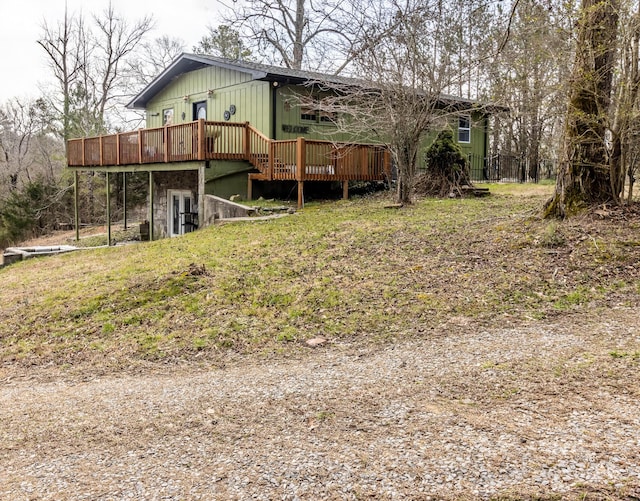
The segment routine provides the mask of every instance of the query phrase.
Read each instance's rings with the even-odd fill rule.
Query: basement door
[[[197,214],[195,214],[196,206],[193,199],[192,192],[187,190],[168,190],[167,196],[168,202],[168,233],[170,237],[181,235],[192,231],[197,228]]]

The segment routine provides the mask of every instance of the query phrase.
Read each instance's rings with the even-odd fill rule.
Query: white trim
[[[469,144],[471,143],[471,118],[469,115],[465,115],[458,118],[458,143]],[[462,120],[466,120],[468,125],[467,127],[462,127]],[[466,134],[468,139],[466,140],[461,139],[462,134]]]
[[[167,234],[172,237],[181,235],[185,233],[185,215],[185,200],[189,198],[190,204],[190,211],[193,212],[198,209],[195,203],[195,198],[192,191],[188,190],[175,190],[171,189],[167,191]],[[177,231],[174,225],[175,221],[174,216],[174,196],[178,196],[178,206],[177,208],[179,221]]]

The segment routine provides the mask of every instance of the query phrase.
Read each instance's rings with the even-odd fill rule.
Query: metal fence
[[[538,183],[541,179],[555,179],[556,167],[555,161],[548,159],[543,159],[538,162],[538,165],[532,165],[525,157],[505,154],[501,154],[485,157],[479,155],[469,154],[468,158],[470,169],[471,180],[475,182],[517,182],[519,183],[530,182]]]

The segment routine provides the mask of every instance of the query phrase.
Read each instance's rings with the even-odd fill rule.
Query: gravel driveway
[[[142,370],[140,374],[66,375],[62,367],[57,378],[36,368],[31,374],[11,367],[0,368],[0,500],[129,499],[486,499],[503,493],[518,496],[559,494],[566,498],[600,492],[609,497],[587,499],[637,499],[640,494],[640,337],[636,312],[623,310],[592,321],[572,319],[551,324],[485,329],[459,318],[421,338],[394,344],[328,344],[291,357],[267,357],[244,362],[237,356],[225,367],[205,366]]]

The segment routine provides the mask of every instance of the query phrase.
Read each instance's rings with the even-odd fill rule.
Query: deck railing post
[[[120,133],[119,133],[117,134],[116,135],[116,165],[120,165],[121,164],[120,153]]]
[[[197,128],[197,159],[201,161],[205,159],[205,147],[206,143],[205,132],[205,119],[198,119]]]
[[[297,137],[296,154],[296,178],[299,182],[304,180],[305,167],[306,159],[306,141],[304,137]]]
[[[142,164],[142,150],[143,152],[142,143],[142,130],[144,129],[138,129],[138,163]]]
[[[164,162],[167,163],[169,162],[169,130],[168,125],[164,125],[163,136],[163,148]]]
[[[99,165],[102,166],[104,165],[103,157],[104,145],[104,136],[100,136],[99,139],[99,152],[100,160]]]
[[[243,130],[244,134],[243,135],[243,156],[245,160],[249,160],[252,153],[251,144],[251,135],[250,122],[245,122]]]
[[[274,141],[270,140],[268,143],[268,178],[271,182],[274,177],[274,167],[276,146]]]
[[[83,136],[82,141],[82,164],[80,165],[84,166],[86,165],[85,160],[86,156],[85,143],[85,139]]]
[[[383,167],[385,175],[387,176],[387,181],[391,183],[391,155],[390,151],[386,146],[384,149],[384,167]]]

